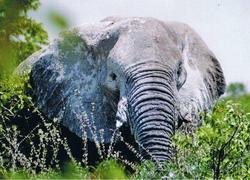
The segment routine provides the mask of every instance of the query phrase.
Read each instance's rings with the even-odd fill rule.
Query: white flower
[[[174,173],[170,172],[168,176],[170,177],[168,178],[170,178],[174,177]]]
[[[196,169],[196,165],[195,167],[194,165],[190,167],[191,171],[195,170]]]

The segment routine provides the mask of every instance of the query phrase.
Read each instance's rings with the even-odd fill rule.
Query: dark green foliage
[[[23,78],[12,76],[0,81],[0,168],[13,171],[19,167],[23,168],[29,172],[35,171],[40,169],[49,168],[44,166],[48,164],[53,165],[55,160],[52,158],[49,164],[46,159],[48,156],[49,149],[53,148],[52,156],[56,156],[58,147],[61,141],[57,140],[59,134],[56,122],[48,122],[37,109],[33,103],[31,98],[26,91],[29,88],[26,82],[28,78]]]
[[[26,15],[29,10],[36,10],[39,5],[39,0],[1,0],[0,3],[0,55],[1,53],[0,60],[0,78],[5,73],[10,73],[13,69],[18,64],[26,58],[32,53],[37,50],[41,48],[43,45],[48,43],[48,37],[47,33],[43,28],[41,24],[33,20]]]
[[[35,179],[33,178],[40,179],[126,179],[128,178],[125,174],[123,165],[118,164],[115,159],[110,159],[100,163],[95,169],[94,166],[91,172],[90,173],[89,169],[81,167],[80,165],[75,162],[67,163],[62,171],[56,171],[52,169],[51,169],[46,172],[42,172],[38,174],[34,174],[30,173],[27,171],[19,170],[11,172],[4,171],[0,171],[0,175],[1,179]]]
[[[5,118],[5,124],[1,122],[0,132],[1,149],[5,143],[5,151],[1,151],[0,160],[0,176],[8,178],[30,178],[34,177],[41,178],[120,178],[141,178],[145,179],[160,178],[164,177],[169,179],[196,178],[202,179],[205,178],[223,179],[228,178],[245,178],[249,177],[250,169],[250,124],[249,109],[249,103],[250,95],[240,96],[237,98],[222,100],[216,104],[212,112],[204,115],[204,123],[193,136],[177,133],[173,139],[175,148],[174,159],[173,163],[165,163],[160,172],[153,162],[147,161],[140,165],[134,167],[135,173],[129,175],[122,165],[117,164],[118,159],[109,160],[105,160],[96,167],[89,166],[81,167],[80,162],[72,158],[72,163],[67,164],[64,168],[50,164],[43,163],[43,153],[47,154],[51,144],[59,144],[53,147],[55,152],[61,146],[63,146],[71,157],[71,152],[66,142],[60,134],[60,129],[56,123],[45,121],[36,130],[31,133],[21,134],[20,126],[15,124],[16,120],[6,124],[10,120],[16,117],[20,116],[19,120],[32,122],[29,116],[38,113],[30,97],[24,92],[25,80],[16,78],[9,81],[1,82],[0,94],[0,101],[1,121]],[[33,157],[33,162],[39,162],[44,166],[29,165],[29,155],[22,159],[24,152],[15,151],[15,149],[9,145],[3,139],[7,137],[12,138],[12,142],[20,143],[26,135],[30,136],[19,147],[30,149],[30,143],[39,140],[40,143],[33,147],[35,151],[42,147],[41,152],[37,158]],[[56,165],[60,160],[56,153],[52,155]],[[19,112],[25,110],[29,109],[33,112],[28,115],[26,110],[24,115]],[[41,170],[40,173],[36,174],[37,167]],[[16,157],[16,165],[13,163],[15,159],[12,157]]]
[[[213,111],[205,116],[204,123],[192,137],[181,134],[176,134],[175,138],[176,148],[176,157],[175,162],[182,173],[187,175],[187,177],[196,177],[203,178],[208,177],[216,179],[230,177],[228,178],[247,177],[250,171],[250,148],[249,150],[250,142],[250,121],[249,114],[244,111],[241,106],[230,101],[223,102],[223,101],[215,105]]]

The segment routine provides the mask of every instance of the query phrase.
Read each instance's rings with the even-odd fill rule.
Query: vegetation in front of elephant
[[[214,179],[227,178],[237,178],[242,177],[246,178],[250,173],[250,114],[242,110],[242,105],[234,103],[230,100],[226,101],[222,100],[215,105],[212,112],[207,114],[204,119],[204,123],[193,136],[189,136],[182,134],[176,134],[174,140],[176,147],[175,158],[174,162],[179,172],[187,178],[198,178],[213,177]]]
[[[173,139],[175,149],[173,162],[165,164],[161,171],[157,171],[157,167],[150,161],[146,161],[140,165],[135,162],[129,162],[119,157],[119,152],[116,152],[116,156],[104,156],[101,163],[95,166],[83,165],[84,159],[80,160],[73,157],[71,148],[68,142],[70,140],[63,136],[58,122],[46,120],[33,103],[29,94],[29,86],[25,83],[26,79],[21,79],[15,77],[5,81],[1,81],[0,88],[0,118],[1,122],[0,131],[0,170],[0,176],[4,178],[31,178],[35,177],[48,178],[67,178],[71,177],[80,178],[150,178],[159,178],[164,177],[176,179],[177,178],[238,178],[246,178],[250,173],[250,124],[249,103],[250,95],[245,94],[223,99],[216,104],[212,112],[204,115],[204,123],[192,136],[180,133],[176,133]],[[64,151],[64,155],[72,162],[62,167],[60,163],[61,159],[59,151]],[[128,171],[125,166],[133,166],[133,171]]]

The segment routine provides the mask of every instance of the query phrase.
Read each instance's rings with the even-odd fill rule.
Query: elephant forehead
[[[156,20],[152,18],[134,18],[123,20],[115,26],[119,32],[119,37],[117,41],[114,46],[109,53],[109,58],[119,62],[118,64],[130,65],[134,63],[140,62],[153,61],[159,61],[163,63],[165,62],[169,65],[175,65],[177,61],[181,59],[181,48],[175,34],[170,30],[165,27],[161,21]]]
[[[159,36],[155,35],[147,36],[147,34],[140,34],[140,32],[131,32],[131,33],[121,36],[118,41],[109,54],[109,58],[118,61],[118,64],[127,66],[136,63],[151,61],[157,61],[168,64],[169,66],[174,67],[178,60],[182,58],[180,51],[176,44],[170,39],[160,35]]]
[[[177,36],[170,28],[166,28],[163,22],[153,18],[142,17],[128,18],[110,17],[105,19],[99,23],[88,25],[81,26],[76,29],[77,34],[83,38],[89,46],[94,47],[99,50],[103,51],[107,50],[108,58],[113,60],[120,65],[130,65],[131,63],[135,63],[145,61],[150,61],[154,60],[156,61],[165,62],[169,65],[173,64],[174,65],[176,61],[181,59],[181,55],[180,51],[181,47],[178,45]]]

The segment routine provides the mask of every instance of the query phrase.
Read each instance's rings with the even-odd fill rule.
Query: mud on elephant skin
[[[103,139],[106,143],[110,142],[113,134],[121,125],[126,124],[130,127],[131,133],[139,145],[141,153],[160,163],[171,159],[171,137],[177,127],[187,123],[196,125],[201,123],[199,112],[209,110],[216,99],[225,92],[225,81],[221,67],[215,56],[197,34],[187,25],[175,22],[165,22],[152,18],[131,18],[109,17],[96,24],[84,25],[64,33],[47,47],[29,58],[19,66],[19,73],[30,69],[30,79],[39,109],[50,118],[59,118],[66,127],[80,137],[86,137],[93,141],[99,141]]]

